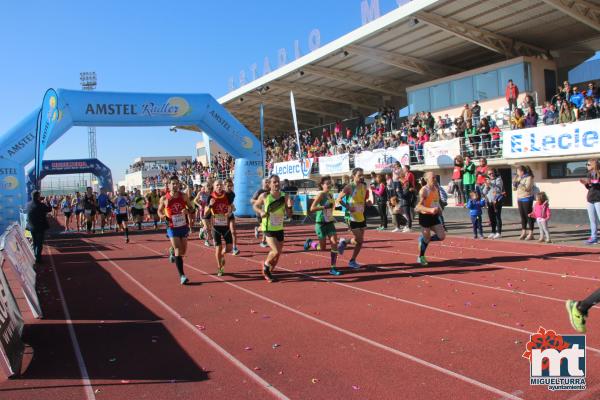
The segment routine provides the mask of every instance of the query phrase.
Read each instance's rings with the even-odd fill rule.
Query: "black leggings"
[[[578,307],[577,307],[582,313],[587,315],[589,309],[592,307],[596,304],[600,302],[600,289],[598,289],[595,291],[589,296],[585,299],[579,302]]]
[[[492,231],[492,233],[496,233],[501,234],[502,232],[502,219],[501,215],[503,204],[500,200],[495,205],[491,202],[488,206],[488,215]]]
[[[534,219],[528,216],[532,211],[533,199],[523,200],[519,198],[518,202],[518,207],[521,221],[521,225],[523,230],[529,230],[533,231],[534,227]]]
[[[387,229],[388,224],[387,207],[386,203],[377,203],[380,216],[380,225],[383,227]]]

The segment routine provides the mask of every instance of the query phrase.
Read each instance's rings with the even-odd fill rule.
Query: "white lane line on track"
[[[405,275],[419,276],[434,279],[478,287],[487,289],[500,291],[508,293],[528,296],[542,299],[564,303],[567,300],[558,298],[540,295],[523,291],[521,291],[506,289],[495,286],[491,286],[477,283],[430,275],[416,271],[411,271],[399,270],[393,267],[382,267],[374,266],[371,268],[395,272],[397,273],[401,273]],[[330,259],[330,257],[314,253],[307,252],[306,254],[312,256],[326,259]],[[372,251],[376,249],[368,249]],[[470,272],[478,272],[477,270]]]
[[[50,263],[56,283],[59,296],[60,296],[63,312],[65,316],[65,320],[79,369],[84,390],[87,399],[92,400],[96,399],[84,359],[82,355],[80,346],[74,329],[73,324],[58,274],[50,245],[47,249],[50,259]]]
[[[294,274],[304,276],[316,280],[359,291],[381,297],[391,300],[446,314],[474,321],[485,324],[510,330],[526,334],[529,336],[532,332],[525,330],[487,320],[482,319],[464,314],[462,314],[416,302],[409,300],[362,288],[348,284],[334,281],[328,278],[323,278],[278,266],[277,268]],[[600,354],[600,350],[590,346],[586,346],[586,349]],[[203,249],[213,251],[210,249],[194,243],[187,243]],[[162,254],[146,246],[139,244],[138,245],[148,249],[158,254]],[[249,259],[245,259],[257,264],[262,265],[261,261]]]
[[[587,260],[578,258],[563,256],[531,255],[533,254],[510,251],[500,250],[485,248],[478,248],[476,250],[492,252],[504,254],[518,255],[534,257],[542,257],[554,259],[560,259],[581,262],[587,262],[600,263],[600,260]],[[440,244],[441,247],[445,247],[468,250],[475,250],[474,248],[444,244]],[[450,235],[452,236],[446,236],[446,240],[459,239],[469,240],[468,238],[460,236]],[[583,251],[584,247],[566,246],[569,249]],[[560,245],[550,245],[544,244],[544,246],[548,246],[548,248],[552,248],[561,249]],[[515,242],[499,241],[502,243],[527,244],[520,242]],[[591,252],[587,254],[600,256],[600,253],[596,252]],[[410,235],[416,239],[419,234],[411,233]]]
[[[195,326],[157,296],[122,268],[102,251],[98,249],[94,243],[89,242],[93,248],[99,254],[145,293],[174,317],[181,322],[195,334],[225,358],[237,367],[249,377],[260,385],[278,399],[289,400],[289,398],[245,365],[208,336],[197,329]]]
[[[512,395],[499,389],[463,375],[439,366],[417,357],[380,343],[333,324],[304,313],[277,301],[250,290],[211,274],[203,270],[194,267],[186,263],[186,267],[237,289],[272,304],[317,323],[371,345],[419,364],[480,388],[499,395],[511,400],[522,400],[522,398]],[[142,244],[137,243],[135,244],[158,255],[164,256],[164,254]],[[201,245],[193,245],[201,247]],[[255,262],[254,260],[248,260]]]

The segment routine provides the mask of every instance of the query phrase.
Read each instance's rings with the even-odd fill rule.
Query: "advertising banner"
[[[292,201],[293,199],[292,214],[298,216],[305,216],[309,214],[309,196],[306,194],[298,194],[293,196]]]
[[[347,154],[343,154],[327,157],[319,157],[319,174],[322,175],[346,173],[350,171],[349,154],[345,153]]]
[[[454,158],[460,154],[460,138],[455,138],[455,139],[432,142],[426,142],[424,145],[424,153],[425,165],[430,166],[446,167],[454,165]]]
[[[38,297],[36,291],[36,273],[33,268],[35,261],[33,251],[31,246],[25,237],[18,223],[13,223],[6,231],[2,237],[2,241],[0,245],[4,256],[11,266],[20,283],[25,296],[35,318],[41,318],[42,313]]]
[[[396,148],[380,149],[372,151],[366,151],[359,154],[355,155],[355,166],[362,168],[367,172],[386,170],[389,170],[394,163],[398,161],[402,165],[408,165],[410,159],[409,146],[400,146]]]
[[[290,180],[294,180],[309,179],[310,177],[313,164],[313,158],[306,158],[306,159],[277,163],[274,164],[273,173],[279,176],[281,180],[287,179]]]
[[[581,121],[564,125],[562,124],[508,131],[503,133],[503,158],[524,158],[587,154],[600,152],[600,119]]]
[[[8,378],[9,377],[20,372],[23,353],[24,351],[24,345],[21,340],[21,336],[24,324],[22,316],[19,310],[15,299],[2,270],[2,266],[4,259],[0,253],[0,368]]]

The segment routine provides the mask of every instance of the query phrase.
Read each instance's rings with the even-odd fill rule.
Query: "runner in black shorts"
[[[232,207],[228,197],[223,189],[223,181],[217,180],[214,185],[215,190],[211,195],[209,202],[207,213],[211,218],[212,231],[216,249],[215,254],[218,267],[217,272],[217,276],[222,276],[224,272],[225,260],[225,254],[231,251],[233,240],[232,233],[229,228],[230,217],[232,214]],[[225,246],[222,245],[225,240]]]
[[[229,218],[229,229],[233,239],[232,255],[238,255],[240,252],[237,246],[237,235],[234,211],[235,213],[235,206],[233,206],[234,200],[235,199],[234,184],[232,179],[228,178],[225,182],[225,192],[230,204],[232,208],[231,214]]]
[[[419,215],[419,223],[422,228],[422,233],[418,239],[419,255],[416,261],[422,266],[428,265],[425,255],[426,249],[431,241],[443,241],[445,238],[445,231],[439,217],[441,213],[440,197],[436,179],[432,172],[426,172],[423,177],[426,181],[426,185],[422,187],[419,193],[417,205],[415,209]]]
[[[91,187],[86,187],[86,193],[83,199],[83,207],[84,213],[86,220],[86,227],[87,233],[92,233],[92,226],[93,220],[96,214],[97,203],[95,195],[94,195]]]
[[[269,178],[265,178],[262,182],[262,188],[256,191],[252,196],[251,203],[253,206],[262,194],[269,192],[270,188],[270,182]],[[262,222],[262,218],[257,212],[256,216],[257,220],[257,225],[254,230],[255,232],[255,237],[257,240],[259,236],[259,232]],[[268,246],[266,241],[264,232],[263,231],[260,246],[264,248]]]

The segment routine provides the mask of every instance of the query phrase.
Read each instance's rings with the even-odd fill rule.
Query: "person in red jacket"
[[[519,90],[517,86],[513,83],[512,79],[509,79],[508,82],[505,92],[505,97],[507,101],[509,108],[510,113],[512,114],[513,105],[516,109],[517,107],[517,101],[519,94]]]

